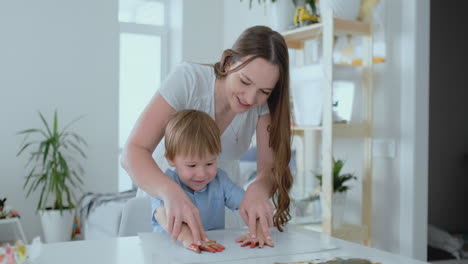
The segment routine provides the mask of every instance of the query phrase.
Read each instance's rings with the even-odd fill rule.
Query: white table
[[[51,244],[43,244],[40,257],[34,261],[34,263],[43,264],[66,263],[66,264],[97,263],[111,263],[120,264],[134,263],[138,264],[169,263],[182,263],[176,258],[186,253],[192,253],[182,248],[181,247],[176,256],[168,256],[167,252],[171,252],[170,248],[177,245],[164,243],[160,246],[156,247],[150,244],[143,238],[136,236],[99,240],[95,240],[68,242]],[[279,245],[286,242],[288,246],[295,245],[299,246],[297,241],[276,241],[276,247],[270,250],[276,256],[259,257],[233,260],[221,262],[217,261],[208,263],[240,263],[244,264],[255,263],[266,263],[300,261],[338,257],[350,258],[351,257],[368,258],[375,262],[380,262],[384,264],[421,264],[426,262],[414,260],[401,256],[330,237],[316,232],[303,230],[299,233],[295,230],[293,231],[285,231],[292,235],[301,235],[309,237],[318,241],[326,241],[331,244],[336,248],[320,252],[298,254],[285,251]],[[231,253],[237,249],[233,249],[230,253],[228,247],[223,253],[202,253],[201,256],[216,256],[216,254],[225,254],[220,256],[236,258],[240,257]],[[239,232],[239,230],[219,230],[208,232],[208,236],[212,235],[219,238],[219,235],[231,234],[235,231]],[[166,239],[167,234],[153,234],[159,238]],[[263,249],[258,249],[242,248],[242,250],[265,250]],[[148,246],[151,245],[151,254],[148,254]],[[190,263],[203,263],[195,260]],[[217,240],[222,244],[227,244],[222,241]]]

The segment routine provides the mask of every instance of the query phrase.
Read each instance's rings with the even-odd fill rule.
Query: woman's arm
[[[157,165],[152,157],[152,153],[164,135],[164,130],[167,122],[170,117],[175,111],[158,92],[156,93],[137,121],[128,140],[123,150],[121,161],[122,166],[132,178],[136,185],[152,196],[164,201],[167,214],[168,232],[172,234],[174,238],[177,238],[181,229],[181,222],[174,219],[183,220],[189,225],[193,235],[194,241],[197,243],[206,237],[200,219],[198,210],[189,198],[179,186],[165,175]]]
[[[242,216],[249,228],[250,234],[252,238],[256,238],[257,218],[266,238],[270,240],[269,228],[273,226],[273,207],[269,199],[273,185],[271,177],[272,176],[271,172],[273,167],[273,156],[271,148],[269,146],[269,136],[268,127],[271,121],[269,113],[266,115],[261,115],[257,123],[256,133],[257,145],[257,178],[248,188],[239,209]]]

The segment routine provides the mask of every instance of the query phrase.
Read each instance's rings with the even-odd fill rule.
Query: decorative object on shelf
[[[294,22],[294,26],[298,27],[312,24],[321,22],[320,21],[320,20],[315,4],[315,0],[293,0],[293,2],[296,8],[295,10],[293,22]],[[310,8],[310,11],[307,7],[307,4]]]
[[[83,182],[81,178],[84,173],[84,171],[76,157],[87,158],[82,148],[87,145],[86,141],[77,133],[69,131],[69,127],[81,118],[78,118],[64,126],[63,129],[59,130],[58,117],[57,111],[55,111],[52,126],[47,122],[43,115],[39,112],[40,118],[43,124],[43,128],[31,128],[18,132],[18,135],[24,135],[25,138],[17,155],[18,156],[31,147],[37,146],[36,149],[31,150],[26,168],[30,171],[26,178],[23,188],[27,190],[27,198],[33,191],[40,191],[40,195],[38,200],[37,209],[39,211],[46,242],[57,242],[70,240],[72,231],[74,211],[76,199],[75,194],[76,191],[82,191],[81,186]],[[41,139],[35,138],[33,140],[27,141],[30,136],[37,136]],[[53,196],[53,202],[49,201],[49,196]]]
[[[8,198],[3,198],[5,199],[0,199],[0,219],[17,217],[20,218],[20,217],[19,213],[15,210],[11,209],[6,206],[5,207],[5,203],[7,199]]]
[[[344,161],[339,159],[333,161],[333,189],[335,193],[338,192],[346,192],[349,188],[349,186],[345,185],[346,182],[350,180],[355,180],[358,178],[357,177],[350,173],[340,174],[341,171],[344,165]],[[315,177],[319,180],[320,187],[322,184],[322,175],[320,174]]]
[[[371,23],[373,31],[373,51],[374,55],[373,59],[373,63],[381,63],[385,62],[386,54],[385,33],[384,28],[385,14],[384,10],[385,4],[385,0],[361,0],[359,9],[356,16],[356,10],[353,10],[352,19],[362,22]],[[362,41],[360,37],[348,35],[344,36],[338,36],[335,42],[334,60],[336,64],[360,66],[362,65],[363,50],[360,48],[362,45]],[[341,1],[326,0],[332,2],[339,2]],[[349,2],[344,0],[340,2]],[[340,17],[339,15],[335,13],[336,16]]]
[[[322,71],[319,65],[308,65],[300,67],[291,67],[291,93],[294,123],[298,126],[319,126],[322,121],[322,106],[323,102],[322,98],[323,94],[322,83]]]
[[[300,224],[321,223],[321,213],[320,198],[318,194],[310,194],[306,197],[301,199],[292,199],[293,210],[291,210],[293,213],[293,217],[290,224]]]
[[[313,15],[318,15],[315,1],[317,0],[301,0],[311,7],[310,8],[312,12]],[[298,0],[293,0],[292,1],[296,7],[297,6],[298,6]],[[251,9],[253,0],[249,0],[249,9],[250,7]],[[264,4],[267,0],[258,0],[258,2],[260,5],[263,1]],[[271,0],[272,4],[273,3],[277,2],[277,0]],[[241,1],[243,0],[239,0]],[[300,0],[299,1],[302,1]]]
[[[7,199],[8,198],[3,198],[5,199],[0,199],[0,212],[2,212],[4,208],[5,202]]]
[[[333,169],[332,173],[333,179],[333,193],[332,197],[333,211],[333,228],[337,228],[343,224],[343,218],[344,214],[347,190],[349,189],[349,186],[345,185],[345,183],[351,180],[355,179],[356,181],[357,177],[350,173],[340,174],[341,171],[345,163],[341,159],[335,160],[334,158],[333,163]],[[316,177],[319,181],[319,186],[322,186],[322,175],[317,175]],[[321,202],[324,202],[323,196],[323,192],[320,192]],[[324,205],[321,206],[324,207]]]
[[[320,22],[320,19],[316,5],[316,0],[290,0],[292,1],[285,0],[279,1],[275,0],[271,0],[272,6],[271,12],[272,18],[272,28],[279,32],[285,31],[297,27],[307,25]],[[258,0],[258,4],[263,4],[267,2],[267,0]],[[249,0],[249,9],[251,9],[253,0]]]

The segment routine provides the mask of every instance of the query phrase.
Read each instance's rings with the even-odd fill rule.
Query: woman
[[[218,166],[226,171],[235,183],[239,177],[239,159],[249,146],[252,136],[256,131],[257,145],[257,178],[248,188],[239,209],[242,216],[249,228],[251,236],[255,239],[257,218],[265,234],[269,234],[269,227],[274,225],[281,231],[284,224],[290,219],[289,210],[290,199],[288,193],[292,184],[292,177],[288,166],[291,152],[289,89],[289,63],[287,47],[283,38],[280,34],[265,26],[255,26],[244,31],[236,41],[231,49],[225,50],[220,61],[213,66],[184,63],[177,67],[164,82],[141,115],[132,132],[123,151],[121,163],[137,185],[150,195],[164,201],[169,231],[175,239],[179,235],[181,222],[187,223],[193,233],[194,242],[199,244],[200,240],[206,238],[197,209],[179,186],[172,181],[163,173],[168,167],[163,155],[165,147],[162,139],[166,122],[175,111],[185,109],[195,109],[207,112],[216,122],[222,134],[222,152],[218,159]],[[276,209],[275,213],[268,198],[272,197]],[[152,156],[153,151],[155,156],[156,163]]]

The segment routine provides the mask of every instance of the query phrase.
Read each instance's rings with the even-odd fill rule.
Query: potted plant
[[[357,178],[354,174],[348,173],[341,174],[341,171],[344,165],[344,161],[339,159],[337,160],[333,159],[333,169],[332,173],[333,181],[333,193],[332,197],[333,211],[333,227],[335,228],[341,225],[343,221],[343,217],[345,208],[346,194],[350,187],[344,184],[351,180],[356,180]],[[322,185],[322,176],[320,174],[315,177],[318,179],[320,188]],[[323,192],[321,190],[320,194],[320,198],[322,205],[322,209],[324,206]]]
[[[281,32],[289,30],[298,26],[313,23],[317,23],[319,19],[316,6],[316,0],[294,0],[290,1],[284,0],[280,1],[276,0],[270,0],[273,5],[272,6],[271,14],[272,18],[272,23],[271,27],[276,31]],[[258,4],[266,3],[268,0],[258,0]],[[249,7],[251,10],[253,0],[249,0]]]
[[[23,135],[24,139],[17,156],[29,149],[31,149],[26,167],[30,173],[25,176],[25,182],[22,189],[27,189],[27,198],[33,192],[37,191],[40,193],[36,209],[39,211],[46,242],[57,242],[70,240],[71,236],[76,198],[75,191],[82,191],[81,187],[83,183],[81,177],[85,172],[76,158],[87,158],[82,148],[87,145],[86,141],[76,133],[69,131],[69,127],[79,119],[77,119],[69,123],[60,130],[59,128],[57,111],[55,111],[52,126],[47,122],[43,115],[39,111],[39,116],[43,124],[43,128],[32,128],[21,131],[16,134]],[[34,136],[34,139],[28,140],[30,136]]]
[[[316,0],[303,0],[305,4],[309,5],[309,6],[311,10],[314,15],[317,15]],[[297,0],[292,0],[293,3],[297,8],[298,4]],[[250,0],[249,3],[249,8],[252,8],[252,4],[253,0]],[[262,2],[266,2],[266,0],[258,0],[259,5]],[[273,3],[277,2],[277,0],[271,0],[272,4]]]

